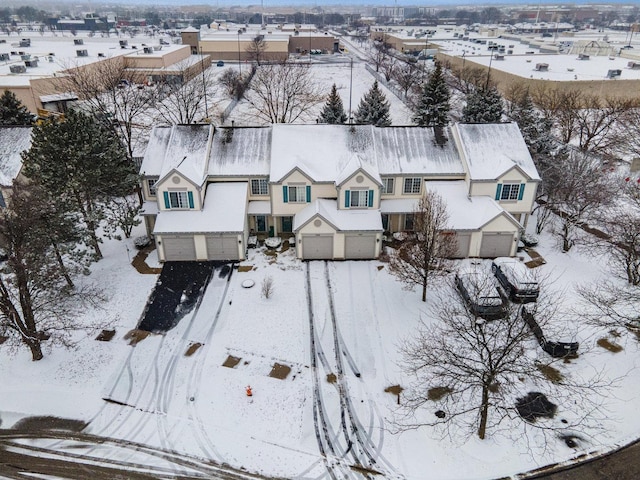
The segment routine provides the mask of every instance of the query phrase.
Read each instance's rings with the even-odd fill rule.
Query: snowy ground
[[[434,321],[418,293],[403,290],[381,261],[300,263],[290,250],[271,258],[261,250],[250,250],[249,259],[241,264],[254,269],[234,272],[228,282],[225,275],[215,274],[199,306],[166,335],[151,335],[132,348],[123,338],[136,324],[157,276],[138,274],[130,265],[125,242],[106,242],[104,260],[94,266],[90,280],[100,283],[109,298],[103,310],[88,312],[82,320],[87,326],[97,326],[88,336],[79,336],[76,350],[52,349],[41,362],[32,363],[26,348],[13,352],[0,346],[0,418],[3,428],[10,428],[20,417],[46,415],[89,421],[88,433],[147,444],[163,452],[172,450],[270,476],[290,478],[327,478],[327,472],[352,478],[351,464],[359,464],[385,474],[387,478],[487,479],[500,477],[569,459],[585,452],[602,451],[640,436],[640,420],[635,412],[640,390],[638,343],[623,331],[620,338],[608,337],[625,348],[615,355],[594,345],[597,339],[609,335],[578,323],[567,326],[581,343],[582,355],[572,363],[556,365],[566,375],[585,375],[593,369],[602,369],[610,378],[624,376],[607,395],[606,418],[597,428],[578,432],[583,439],[574,450],[555,437],[543,446],[534,430],[520,437],[521,423],[512,431],[490,435],[486,441],[444,436],[428,427],[394,434],[392,424],[397,396],[384,391],[388,386],[409,384],[397,364],[399,342],[414,331],[420,319]],[[594,281],[606,274],[599,263],[579,252],[559,254],[551,237],[543,236],[538,250],[548,262],[539,269],[554,280],[553,288],[562,292],[563,309],[568,311],[577,303],[573,288],[581,282]],[[85,446],[81,453],[100,458],[115,458],[120,462],[147,462],[136,448],[115,451],[107,445]],[[31,444],[60,451],[78,452],[78,445],[62,441],[30,440]],[[110,343],[93,340],[105,323],[117,329],[117,335]],[[271,276],[275,289],[269,300],[261,296],[262,281]],[[269,375],[276,363],[291,369],[284,380]],[[195,343],[203,344],[190,357],[184,354]],[[232,356],[239,360],[233,368],[222,365]],[[241,286],[248,278],[256,283],[251,289]],[[531,341],[532,354],[545,355]],[[423,415],[432,415],[436,405],[426,407]],[[249,384],[254,392],[250,399],[244,392]],[[191,471],[173,464],[176,472]],[[105,402],[104,397],[122,404]]]

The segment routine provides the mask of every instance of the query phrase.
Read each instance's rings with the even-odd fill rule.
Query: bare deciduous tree
[[[422,321],[416,333],[407,338],[401,346],[403,358],[402,368],[414,381],[404,390],[398,423],[400,429],[438,426],[447,431],[458,430],[467,437],[476,434],[483,440],[491,431],[495,432],[503,422],[511,423],[506,429],[513,429],[521,415],[515,403],[516,395],[527,393],[523,386],[545,393],[553,401],[573,410],[566,418],[570,419],[562,428],[573,428],[587,421],[602,399],[598,387],[608,385],[597,375],[590,379],[581,378],[575,380],[551,365],[559,361],[540,351],[533,341],[531,328],[522,318],[518,307],[512,304],[508,308],[508,315],[503,319],[488,321],[475,317],[461,302],[452,298],[451,288],[446,288],[432,307],[429,321]],[[537,305],[534,316],[541,329],[555,313],[554,302],[546,301]],[[554,423],[528,419],[527,426],[543,429],[554,429]],[[487,274],[485,282],[491,281]]]
[[[324,100],[323,93],[310,74],[310,64],[305,64],[284,62],[275,64],[263,65],[258,68],[250,85],[250,90],[245,96],[253,111],[257,117],[268,123],[292,123],[299,119],[311,119],[314,107]]]
[[[567,90],[556,88],[549,88],[542,86],[531,91],[531,95],[534,103],[540,110],[543,114],[544,118],[551,121],[560,137],[562,143],[569,143],[576,136],[578,127],[577,128],[578,115],[581,109],[584,108],[583,93],[579,90]]]
[[[250,60],[254,61],[259,67],[261,64],[261,62],[265,60],[265,53],[267,49],[267,45],[264,39],[264,35],[256,35],[250,42],[247,46],[245,50],[249,56]]]
[[[406,100],[409,91],[416,85],[420,83],[422,73],[415,64],[410,63],[406,63],[396,68],[393,74],[393,77],[402,91]]]
[[[197,122],[208,117],[208,112],[213,106],[213,101],[215,86],[210,69],[205,71],[186,82],[174,81],[169,79],[159,82],[157,89],[159,95],[157,99],[157,121],[168,125],[177,124],[189,124]],[[188,65],[185,63],[176,67],[181,74],[182,79]]]
[[[149,108],[154,106],[156,102],[155,90],[151,88],[136,88],[135,83],[144,83],[145,79],[142,75],[126,68],[122,57],[114,57],[92,64],[90,69],[69,65],[63,77],[58,77],[56,88],[62,92],[75,92],[85,103],[93,113],[102,118],[118,135],[126,146],[131,159],[142,134],[151,128],[151,119],[146,113]]]
[[[376,72],[379,72],[380,68],[387,60],[390,56],[389,52],[390,46],[386,41],[375,41],[372,47],[369,52],[368,57],[369,62],[375,67]]]
[[[429,281],[437,276],[445,274],[450,268],[450,258],[456,255],[457,243],[455,235],[448,233],[448,216],[445,203],[440,195],[432,191],[429,191],[421,198],[413,213],[414,223],[414,232],[403,243],[395,254],[390,257],[390,272],[394,275],[409,289],[419,285],[422,289],[422,301],[426,303],[426,294]]]

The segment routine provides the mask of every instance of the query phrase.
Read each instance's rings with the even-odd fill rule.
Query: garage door
[[[469,252],[471,237],[471,233],[457,233],[456,236],[457,246],[457,250],[456,254],[453,258],[465,258],[469,256]]]
[[[376,239],[375,235],[347,235],[345,238],[345,259],[375,259]]]
[[[207,252],[208,260],[238,260],[239,258],[238,240],[236,235],[208,235],[206,238]]]
[[[321,259],[333,259],[333,236],[325,236],[303,235],[302,238],[302,258],[306,260]]]
[[[192,236],[162,236],[161,240],[163,247],[166,261],[196,261],[196,255],[194,239]]]
[[[493,258],[501,256],[510,256],[514,235],[510,233],[499,234],[501,233],[484,233],[482,239],[480,251],[480,257],[485,258]]]

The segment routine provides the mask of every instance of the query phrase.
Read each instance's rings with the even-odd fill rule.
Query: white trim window
[[[369,203],[369,190],[351,190],[350,195],[350,208],[364,208],[368,207]]]
[[[388,177],[386,178],[382,178],[382,194],[393,194],[394,192],[394,178],[392,177]]]
[[[156,186],[158,179],[154,178],[149,178],[151,179],[147,179],[147,183],[148,191],[150,196],[156,196],[157,194]]]
[[[404,185],[403,194],[419,194],[421,191],[422,177],[408,177],[404,179]]]
[[[268,195],[268,186],[267,179],[251,179],[251,194],[258,196],[264,196]]]
[[[306,186],[304,185],[288,185],[288,203],[304,203],[307,201]]]
[[[518,200],[520,189],[520,184],[518,183],[516,184],[503,184],[502,186],[500,200]]]
[[[168,191],[169,196],[170,208],[173,209],[185,209],[189,208],[188,195],[187,191]]]

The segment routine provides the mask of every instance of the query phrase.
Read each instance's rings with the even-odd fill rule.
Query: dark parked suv
[[[527,303],[537,301],[539,293],[539,286],[530,269],[516,258],[500,257],[494,260],[492,264],[492,271],[499,282],[510,299],[515,302]]]
[[[488,320],[504,318],[508,314],[507,305],[507,301],[491,276],[484,272],[478,271],[456,273],[455,280],[456,287],[468,309],[472,314]]]

